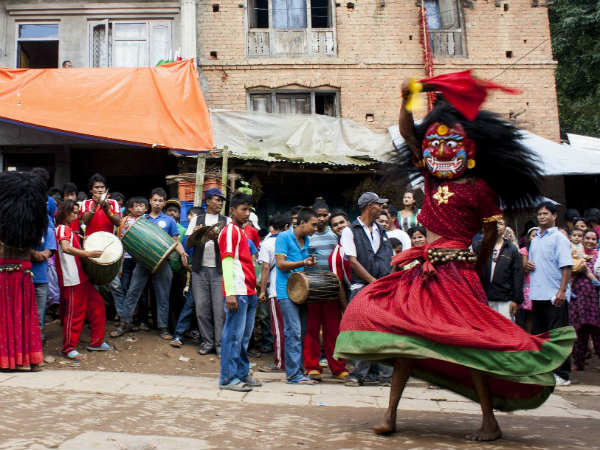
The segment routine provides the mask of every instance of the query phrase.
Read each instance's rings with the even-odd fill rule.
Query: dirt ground
[[[46,337],[43,351],[47,360],[50,355],[54,361],[46,364],[50,369],[75,368],[96,371],[119,371],[173,375],[219,375],[219,361],[215,354],[201,355],[197,354],[197,346],[192,339],[184,338],[184,346],[180,348],[174,348],[169,345],[169,341],[161,339],[156,330],[128,333],[118,338],[112,339],[109,334],[115,327],[115,323],[107,320],[106,333],[106,342],[113,346],[114,350],[107,352],[89,352],[85,350],[89,342],[89,330],[84,326],[78,349],[86,357],[77,364],[61,355],[60,351],[62,346],[62,329],[59,321],[56,320],[46,324],[44,330]],[[259,358],[251,358],[251,362],[255,363],[257,367],[269,364],[272,360],[272,353],[263,355]]]
[[[62,329],[58,320],[47,324],[45,328],[46,340],[44,347],[44,355],[54,357],[54,362],[47,364],[50,369],[72,368],[78,367],[84,370],[115,371],[179,375],[212,375],[217,376],[219,372],[219,361],[215,354],[211,354],[202,356],[197,353],[197,345],[190,339],[184,339],[184,346],[178,349],[170,346],[168,341],[161,339],[156,330],[129,333],[115,339],[109,337],[109,333],[115,327],[115,323],[107,320],[106,333],[106,340],[115,350],[108,352],[87,352],[85,349],[89,342],[89,333],[86,326],[83,331],[78,349],[85,357],[80,364],[76,364],[60,355],[60,351],[62,344]],[[572,371],[572,379],[574,384],[580,384],[600,386],[600,359],[595,356],[586,362],[586,371]],[[254,369],[272,362],[272,353],[264,354],[259,358],[251,358],[251,363],[255,363]],[[326,368],[324,375],[330,374]]]

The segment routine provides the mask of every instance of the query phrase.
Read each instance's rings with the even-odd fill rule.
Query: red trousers
[[[334,375],[338,375],[345,371],[345,360],[337,360],[333,358],[333,354],[337,337],[339,333],[339,327],[342,315],[340,302],[333,300],[332,301],[308,303],[307,322],[304,346],[304,356],[305,368],[307,372],[315,370],[321,372],[322,369],[319,364],[321,353],[321,348],[319,336],[321,328],[323,329],[323,344],[325,355],[331,371]]]
[[[98,347],[104,342],[105,324],[106,320],[104,300],[89,280],[79,285],[63,287],[61,291],[62,302],[64,303],[63,312],[63,344],[62,353],[66,354],[77,347],[80,337],[84,322],[87,319],[89,323],[90,331],[90,347]]]
[[[273,336],[274,366],[282,370],[285,370],[284,335],[284,326],[283,317],[280,306],[276,298],[273,297],[269,299],[269,308],[271,323],[271,329]]]

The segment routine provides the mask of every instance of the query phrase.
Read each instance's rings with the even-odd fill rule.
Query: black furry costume
[[[48,227],[47,198],[45,183],[38,175],[26,172],[5,172],[0,174],[0,241],[7,246],[19,249],[34,248],[39,245]]]
[[[472,169],[468,169],[463,176],[468,177],[477,177],[485,180],[498,195],[505,210],[515,209],[525,204],[531,204],[539,200],[541,173],[537,156],[520,142],[521,134],[518,128],[502,119],[496,114],[489,111],[480,111],[474,121],[470,121],[444,100],[438,98],[435,107],[419,125],[415,124],[415,136],[419,144],[423,141],[426,131],[431,124],[438,122],[451,126],[458,122],[462,125],[468,137],[475,142],[476,148],[475,160],[477,165]],[[411,179],[421,174],[420,168],[416,167],[413,154],[407,144],[403,143],[391,157],[392,163],[396,166],[389,170],[386,179],[394,180],[407,173]]]

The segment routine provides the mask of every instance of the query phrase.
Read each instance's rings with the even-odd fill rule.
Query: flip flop
[[[287,384],[310,385],[314,385],[318,384],[318,382],[307,377],[303,376],[295,380],[287,381]]]
[[[219,389],[224,390],[229,390],[239,392],[248,392],[252,390],[252,388],[248,386],[248,385],[240,380],[238,380],[230,383],[226,385],[219,385]]]

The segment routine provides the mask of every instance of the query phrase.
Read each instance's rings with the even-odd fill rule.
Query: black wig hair
[[[417,141],[421,143],[429,126],[436,122],[443,123],[449,126],[460,123],[468,136],[476,144],[475,167],[467,170],[466,175],[483,179],[497,193],[505,210],[515,209],[527,204],[534,204],[540,195],[540,183],[542,174],[537,156],[520,142],[521,136],[520,132],[515,126],[489,111],[480,111],[474,120],[470,121],[444,100],[439,98],[434,108],[421,123],[415,126],[415,134]],[[400,164],[400,169],[408,170],[414,173],[418,170],[412,162],[412,154],[405,142],[399,149],[398,155],[392,159]]]
[[[43,236],[48,231],[48,217],[46,188],[44,180],[35,173],[21,172],[5,172],[0,174],[0,241],[9,246],[23,249],[34,248],[40,244]]]

